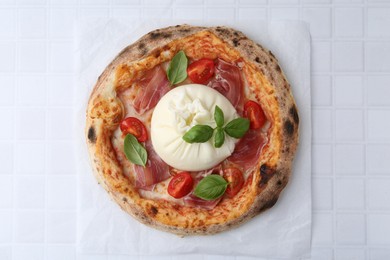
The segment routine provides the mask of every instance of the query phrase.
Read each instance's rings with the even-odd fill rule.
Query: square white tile
[[[311,253],[310,260],[326,260],[333,259],[333,251],[332,249],[328,247],[326,248],[316,247],[312,247]]]
[[[0,84],[0,90],[2,94],[1,96],[0,94],[0,106],[9,106],[14,104],[15,90],[15,78],[13,75],[9,74],[0,74],[0,82],[2,82],[2,84]]]
[[[364,66],[363,65],[363,42],[335,42],[333,45],[333,63],[335,71],[345,71],[343,72],[352,71],[362,71]]]
[[[367,171],[368,174],[382,174],[386,175],[390,174],[390,144],[368,144],[366,149]]]
[[[159,17],[161,19],[170,19],[168,18],[172,17],[172,10],[168,9],[165,7],[160,7],[158,8],[154,8],[146,9],[148,10],[143,13],[143,18],[146,19],[155,19],[155,17]]]
[[[311,67],[313,72],[329,72],[331,69],[331,43],[329,42],[312,41],[311,63]]]
[[[265,8],[239,8],[238,15],[238,19],[242,20],[251,19],[257,19],[266,20],[267,18],[267,9]]]
[[[329,37],[331,36],[332,26],[332,22],[331,9],[322,7],[320,8],[314,7],[316,8],[303,8],[302,11],[302,19],[310,24],[310,32],[313,38],[320,37]]]
[[[356,210],[364,210],[365,202],[365,183],[364,179],[348,178],[338,178],[335,182],[335,189],[336,205],[337,209]]]
[[[12,208],[13,204],[13,200],[12,202],[13,196],[13,176],[11,175],[0,175],[0,209],[11,208]]]
[[[16,51],[15,44],[12,42],[1,42],[0,45],[0,57],[2,57],[0,60],[0,72],[13,72],[15,69],[15,64]]]
[[[16,144],[15,151],[15,157],[16,173],[27,174],[44,174],[45,170],[45,142],[20,142]],[[28,156],[24,155],[28,154]]]
[[[49,37],[57,39],[69,38],[73,37],[74,33],[74,22],[77,18],[77,9],[73,8],[54,8],[54,7],[50,9],[49,16],[50,21],[49,22]]]
[[[14,124],[15,120],[14,114],[14,110],[15,109],[6,107],[7,108],[1,108],[0,111],[0,117],[2,120],[2,122],[6,122],[7,123],[7,127],[0,127],[0,140],[12,140],[14,136],[15,128]]]
[[[357,248],[336,248],[335,251],[335,260],[365,260],[366,258],[366,254],[365,249],[360,247],[355,247]]]
[[[360,144],[344,144],[346,145],[337,144],[335,147],[335,169],[337,175],[362,175],[364,172],[364,157],[365,155],[364,150],[364,146]]]
[[[369,259],[372,260],[387,260],[390,254],[390,249],[382,248],[370,248],[369,251]]]
[[[10,245],[6,246],[5,244],[4,246],[0,245],[0,259],[9,260],[13,259],[12,258],[12,246]]]
[[[76,212],[72,211],[49,211],[47,214],[47,239],[48,243],[75,243],[76,239]]]
[[[23,74],[18,77],[17,101],[21,106],[28,105],[26,106],[33,105],[46,105],[46,78],[44,75],[30,74]]]
[[[389,118],[390,118],[390,110],[368,110],[368,139],[372,141],[390,141],[390,120],[385,120]]]
[[[113,18],[117,18],[122,20],[132,22],[140,20],[141,14],[141,10],[140,8],[132,7],[127,7],[119,6],[117,7],[113,7],[112,16]]]
[[[390,75],[373,75],[371,76],[367,76],[366,82],[365,86],[367,90],[367,102],[369,106],[390,106]]]
[[[332,103],[332,83],[331,78],[330,76],[318,75],[313,75],[312,78],[311,92],[312,98],[312,104],[316,106],[330,106]]]
[[[46,58],[46,47],[47,45],[45,41],[24,41],[19,43],[19,71],[24,72],[45,72],[47,63]]]
[[[76,176],[70,175],[72,176],[66,176],[64,175],[54,176],[51,175],[47,177],[47,208],[52,209],[75,209],[77,205],[76,206],[77,198],[77,187]]]
[[[13,254],[13,260],[27,260],[25,259],[34,260],[42,260],[44,257],[44,247],[41,245],[17,245],[14,247]]]
[[[44,140],[46,133],[46,111],[43,109],[38,109],[32,108],[28,109],[22,108],[24,109],[19,109],[16,113],[16,137],[21,140]]]
[[[187,9],[189,8],[177,7],[179,8],[174,9],[173,13],[173,17],[176,19],[188,19],[192,20],[197,19],[204,19],[204,13],[202,8],[196,7],[191,8],[191,10]]]
[[[386,178],[388,179],[369,179],[367,182],[367,193],[368,207],[369,209],[378,210],[389,210],[390,208],[390,178]]]
[[[385,245],[389,246],[390,244],[390,224],[389,226],[390,220],[390,214],[380,214],[370,213],[368,214],[367,229],[367,243],[370,245],[381,245],[381,246]]]
[[[364,139],[364,125],[363,110],[344,110],[338,109],[340,110],[336,110],[336,115],[335,119],[336,123],[336,141],[359,141]]]
[[[74,70],[73,47],[73,43],[70,41],[63,41],[59,42],[55,41],[57,42],[51,42],[49,48],[49,67],[51,72],[71,72]]]
[[[390,41],[387,42],[384,41],[380,42],[366,42],[365,45],[365,64],[367,71],[373,72],[380,71],[385,71],[389,72],[390,70]]]
[[[48,138],[56,140],[68,140],[72,139],[73,135],[74,123],[74,118],[73,109],[69,108],[70,109],[64,108],[51,108],[48,112]]]
[[[332,179],[324,178],[313,178],[312,181],[312,196],[313,200],[312,204],[314,210],[328,210],[332,209],[333,205],[333,184]]]
[[[365,244],[366,235],[365,218],[364,214],[339,213],[336,217],[336,239],[337,243],[343,244],[354,245],[358,244],[360,245]]]
[[[271,9],[271,17],[269,17],[273,20],[298,20],[299,18],[299,8],[291,7],[277,7]]]
[[[0,39],[2,40],[15,38],[16,34],[16,18],[17,20],[16,10],[13,8],[3,8],[5,9],[0,9]]]
[[[214,8],[208,8],[206,11],[206,18],[209,19],[231,19],[235,19],[235,9],[233,8],[229,8],[218,7]]]
[[[370,7],[368,8],[367,9],[367,36],[370,37],[381,37],[379,38],[386,37],[386,38],[390,37],[390,32],[388,28],[390,27],[390,7],[387,8],[383,7]]]
[[[363,76],[334,76],[334,82],[335,102],[337,106],[363,106]]]
[[[332,146],[327,144],[313,144],[312,147],[312,170],[313,174],[318,175],[331,175],[333,170],[332,148]]]
[[[0,210],[0,244],[3,243],[5,243],[4,244],[9,242],[12,241],[12,236],[13,218],[13,214],[12,210]],[[1,253],[0,255],[0,259],[4,259],[2,258],[1,257]]]
[[[19,37],[29,39],[43,39],[46,35],[46,23],[47,25],[46,8],[24,8],[19,10],[18,14],[19,30]]]
[[[313,109],[312,112],[312,126],[313,134],[312,132],[313,137],[312,137],[314,141],[330,141],[332,137],[332,112],[331,110],[327,110]]]
[[[34,175],[36,176],[31,175],[25,176],[27,175],[16,175],[15,178],[15,192],[14,190],[15,202],[16,203],[15,207],[21,209],[43,209],[45,206],[45,175]]]
[[[49,159],[48,164],[48,174],[75,174],[75,160],[74,147],[72,142],[64,141],[51,142],[48,148],[49,153],[48,158]]]
[[[73,103],[73,77],[69,75],[49,75],[47,80],[48,80],[47,90],[48,94],[48,101],[49,105],[58,106],[68,105],[72,105]]]
[[[359,37],[363,36],[363,25],[364,27],[363,18],[363,8],[354,7],[348,8],[337,8],[337,6],[334,10],[335,14],[334,13],[335,21],[335,36],[340,38],[345,37]]]
[[[46,259],[49,260],[53,259],[54,260],[76,260],[76,250],[74,246],[72,245],[67,246],[65,245],[51,245],[46,248]],[[128,258],[130,257],[126,256],[124,257]]]
[[[14,230],[14,236],[15,242],[20,243],[44,243],[45,222],[44,211],[32,210],[20,210],[15,213]]]
[[[0,169],[0,175],[5,174],[12,174],[14,169],[14,164],[13,160],[14,156],[14,144],[10,142],[0,142],[0,157],[2,160],[2,161]]]
[[[314,212],[312,216],[312,242],[313,246],[322,245],[329,245],[333,243],[333,219],[332,214],[326,213],[316,213]]]

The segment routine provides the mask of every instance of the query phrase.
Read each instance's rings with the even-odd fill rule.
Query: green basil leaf
[[[217,127],[222,127],[224,124],[224,114],[220,107],[216,105],[214,115],[214,119],[216,123]]]
[[[228,123],[225,127],[224,129],[226,133],[230,136],[235,138],[239,138],[243,137],[248,130],[250,125],[250,121],[248,119],[244,118],[236,118]]]
[[[189,143],[203,143],[207,141],[212,137],[213,133],[213,128],[207,125],[195,125],[183,136],[183,140]]]
[[[223,145],[225,138],[224,130],[223,129],[218,127],[214,138],[214,145],[216,148],[220,148]]]
[[[167,77],[170,82],[172,85],[177,84],[183,81],[187,78],[187,68],[188,60],[184,52],[183,51],[179,51],[173,58],[169,64],[167,71]]]
[[[127,134],[124,140],[124,152],[128,160],[135,164],[143,166],[145,166],[147,161],[147,152],[145,148],[139,143],[135,136],[131,134]]]
[[[205,200],[213,200],[218,198],[222,196],[224,193],[228,185],[228,183],[222,176],[213,174],[207,176],[200,181],[197,185],[194,190],[194,194],[198,197]]]

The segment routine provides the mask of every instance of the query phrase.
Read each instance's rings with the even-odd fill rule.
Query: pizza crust
[[[204,235],[217,233],[234,227],[248,220],[274,205],[277,201],[280,193],[286,185],[290,177],[293,159],[298,144],[299,132],[299,118],[297,109],[288,83],[275,57],[271,52],[247,38],[244,34],[231,28],[223,27],[198,27],[186,25],[178,25],[152,31],[122,51],[107,67],[98,79],[90,98],[87,111],[86,134],[88,148],[95,176],[99,183],[120,206],[124,210],[141,222],[152,227],[179,235]],[[263,75],[253,79],[262,82],[250,82],[255,86],[261,83],[262,89],[251,89],[262,96],[262,106],[268,117],[272,120],[272,125],[268,144],[264,147],[258,164],[253,173],[252,182],[247,185],[244,190],[232,199],[222,201],[214,210],[208,211],[203,209],[178,206],[166,201],[155,201],[142,198],[132,184],[123,174],[111,142],[111,137],[124,115],[124,108],[116,93],[127,86],[130,80],[138,78],[137,69],[157,64],[168,55],[163,52],[174,42],[179,42],[187,37],[203,36],[207,35],[214,39],[222,42],[232,56],[239,54],[246,64],[244,72],[247,76],[255,73]]]

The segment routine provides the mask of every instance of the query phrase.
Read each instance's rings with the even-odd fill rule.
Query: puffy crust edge
[[[86,134],[88,148],[95,176],[98,181],[114,200],[127,212],[141,222],[155,228],[182,236],[191,235],[207,235],[217,233],[237,226],[247,221],[267,209],[272,207],[277,201],[281,192],[288,182],[291,173],[292,163],[298,143],[299,135],[299,115],[291,91],[290,86],[274,55],[270,51],[248,39],[242,32],[226,27],[201,27],[186,25],[178,25],[151,31],[134,43],[127,47],[110,63],[99,77],[89,100],[87,115]],[[165,225],[146,215],[142,209],[128,201],[124,201],[122,196],[111,183],[107,183],[101,170],[101,164],[96,153],[96,142],[99,137],[106,138],[105,132],[116,125],[118,120],[122,115],[120,110],[116,115],[103,119],[91,116],[91,110],[97,97],[102,96],[113,99],[114,104],[121,102],[115,102],[115,96],[111,96],[113,91],[106,91],[104,86],[109,81],[109,77],[119,64],[139,59],[146,55],[154,49],[162,47],[174,40],[194,34],[204,30],[211,32],[228,44],[238,50],[242,57],[252,63],[267,79],[274,89],[274,95],[279,106],[279,122],[273,122],[280,126],[279,140],[280,144],[277,163],[272,165],[265,163],[261,165],[259,171],[261,176],[269,174],[273,175],[262,188],[262,177],[257,185],[261,196],[257,196],[249,210],[243,215],[228,222],[209,226],[203,229],[189,229]],[[109,158],[110,162],[118,165],[115,158]],[[116,169],[112,169],[113,174],[117,173]],[[126,180],[119,176],[122,182]]]

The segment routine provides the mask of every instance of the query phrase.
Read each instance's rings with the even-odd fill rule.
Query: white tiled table
[[[72,93],[72,78],[74,74],[72,46],[74,38],[73,20],[85,17],[121,17],[131,22],[140,19],[160,17],[194,19],[247,19],[263,17],[267,20],[278,19],[301,19],[309,22],[312,30],[313,174],[313,240],[312,259],[359,259],[390,260],[390,0],[259,0],[191,1],[120,0],[1,0],[0,13],[0,151],[0,259],[129,259],[129,257],[76,255],[76,175],[72,149],[75,140],[72,131],[73,98],[78,93]],[[183,257],[167,257],[163,259],[178,259]],[[185,258],[199,259],[199,255]],[[244,259],[232,256],[227,259]],[[202,259],[214,259],[210,255]]]

